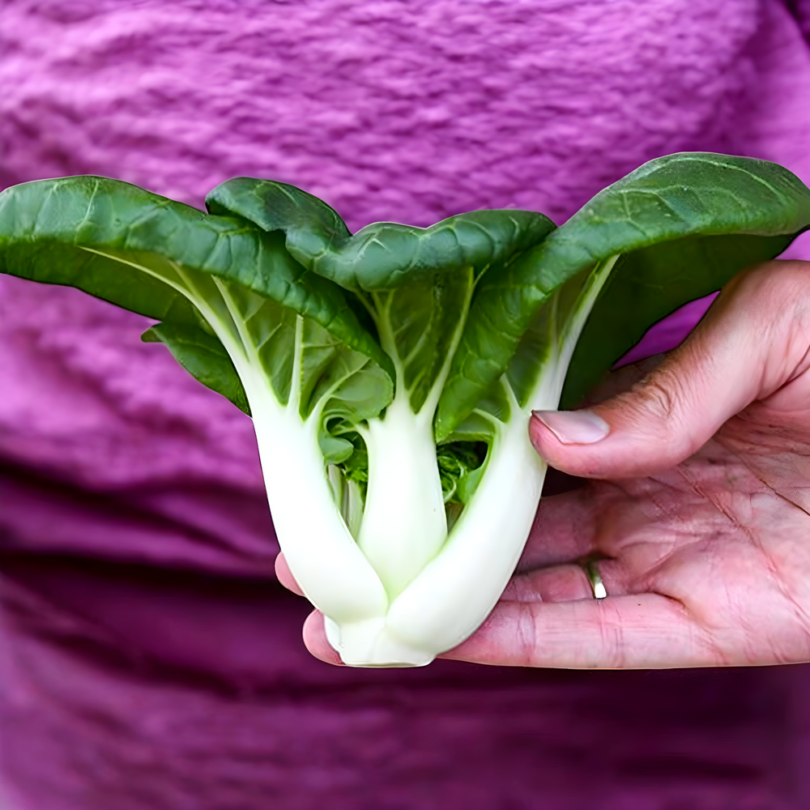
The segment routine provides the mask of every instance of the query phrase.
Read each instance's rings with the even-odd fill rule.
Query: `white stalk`
[[[493,446],[486,471],[475,495],[462,514],[442,551],[392,604],[388,612],[385,631],[400,648],[409,648],[422,654],[411,659],[414,665],[429,663],[435,655],[458,644],[477,628],[493,608],[514,571],[533,522],[547,466],[530,445],[525,420],[518,419],[506,428]]]
[[[406,394],[397,397],[387,409],[384,418],[370,420],[364,435],[368,452],[370,473],[364,513],[358,539],[359,546],[381,579],[391,599],[397,596],[440,550],[447,536],[447,526],[431,419],[412,412]]]
[[[362,432],[369,458],[369,480],[363,517],[358,538],[359,545],[383,581],[390,598],[396,597],[441,549],[447,537],[447,522],[432,424],[435,410],[466,320],[466,315],[458,320],[444,363],[419,412],[413,413],[405,380],[405,367],[412,358],[400,358],[387,314],[390,301],[375,295],[375,307],[370,309],[378,328],[382,347],[392,359],[396,372],[396,396],[382,418],[369,420],[368,427]],[[473,290],[473,271],[471,267],[466,269],[468,284],[460,311],[467,313]],[[420,342],[411,354],[421,348]]]
[[[529,410],[553,409],[557,408],[570,362],[577,343],[600,292],[609,278],[619,256],[613,255],[595,267],[582,289],[572,310],[562,326],[556,323],[556,313],[551,325],[555,332],[552,336],[552,346],[556,345],[556,351],[552,350],[551,354],[541,372],[537,385],[529,398]],[[554,404],[541,404],[548,402],[550,393]],[[556,391],[556,397],[551,393]]]
[[[215,279],[220,295],[238,329],[238,338],[202,303],[202,310],[231,356],[250,404],[269,504],[278,541],[293,575],[307,597],[317,608],[337,622],[348,626],[381,620],[388,606],[388,598],[380,580],[358,547],[339,511],[317,438],[318,418],[303,421],[298,411],[298,390],[303,319],[299,316],[296,325],[296,348],[290,396],[286,407],[279,403],[264,376],[256,350],[246,332],[226,286]]]
[[[277,538],[293,575],[309,600],[321,611],[343,627],[383,620],[388,606],[388,598],[380,579],[359,548],[341,515],[326,474],[323,455],[318,444],[316,423],[302,421],[295,408],[282,408],[270,392],[245,385],[252,412],[269,503]]]

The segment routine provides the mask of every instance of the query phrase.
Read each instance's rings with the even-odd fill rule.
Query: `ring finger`
[[[528,570],[515,575],[507,586],[502,597],[502,601],[535,602],[563,602],[623,595],[628,592],[627,580],[622,571],[622,567],[616,560],[604,559],[593,559]]]

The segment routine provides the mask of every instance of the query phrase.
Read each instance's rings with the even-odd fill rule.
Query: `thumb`
[[[806,329],[796,329],[797,321],[806,321],[809,295],[807,262],[769,262],[746,271],[726,286],[696,330],[647,377],[629,391],[589,409],[574,411],[535,411],[530,421],[530,437],[536,449],[552,466],[575,476],[597,478],[640,477],[670,469],[697,451],[728,420],[756,400],[765,397],[789,381],[808,350],[808,344],[796,340],[796,334],[806,334]]]

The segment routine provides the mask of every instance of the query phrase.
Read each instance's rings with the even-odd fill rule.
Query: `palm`
[[[772,397],[731,419],[700,451],[673,469],[648,478],[587,484],[584,488],[544,499],[520,566],[496,610],[482,629],[450,656],[483,661],[540,666],[657,667],[768,664],[810,659],[810,419],[795,408],[804,398],[806,381],[799,377]],[[610,598],[596,601],[578,559],[593,556]]]

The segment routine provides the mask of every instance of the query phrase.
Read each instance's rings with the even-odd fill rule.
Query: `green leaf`
[[[443,494],[445,503],[451,502],[466,503],[471,495],[474,488],[470,488],[471,477],[477,481],[479,475],[475,475],[484,462],[487,447],[484,443],[455,442],[439,446],[437,458]]]
[[[300,266],[285,249],[283,234],[264,231],[241,218],[213,216],[120,181],[99,177],[75,177],[20,184],[0,193],[0,271],[41,282],[72,286],[125,308],[168,323],[199,326],[202,301],[209,305],[208,319],[213,316],[234,333],[238,331],[215,294],[215,278],[247,288],[323,325],[331,334],[393,374],[390,361],[361,323],[337,286]]]
[[[337,212],[320,199],[298,188],[281,182],[241,177],[227,181],[214,189],[206,196],[206,208],[213,214],[236,215],[251,221],[266,231],[282,231],[286,234],[287,247],[291,254],[301,261],[300,256],[307,257],[316,256],[325,251],[334,243],[348,238],[352,235]]]
[[[197,326],[200,318],[187,298],[162,277],[176,275],[167,258],[132,245],[127,258],[119,255],[131,236],[137,242],[160,221],[171,221],[189,231],[195,231],[194,210],[186,217],[169,201],[132,186],[103,178],[77,177],[60,180],[40,181],[14,186],[0,193],[0,272],[39,282],[72,286],[137,313],[160,320]],[[217,240],[216,231],[203,227],[209,242]],[[145,263],[152,272],[143,272],[138,263]]]
[[[389,376],[368,358],[341,345],[327,342],[325,330],[321,330],[321,341],[317,335],[308,335],[308,355],[302,364],[304,394],[301,401],[301,416],[308,416],[317,406],[320,410],[324,421],[328,423],[338,422],[353,425],[378,415],[393,399],[393,384]]]
[[[354,444],[346,439],[340,437],[336,437],[326,432],[319,433],[319,443],[320,449],[324,457],[324,464],[339,464],[346,461],[351,458],[355,450]]]
[[[166,345],[171,353],[184,369],[204,385],[220,393],[247,414],[251,414],[243,386],[230,357],[220,341],[199,328],[180,324],[157,324],[141,335],[144,342],[160,342]]]
[[[554,291],[548,301],[543,304],[519,342],[518,347],[507,369],[506,377],[519,404],[525,407],[541,375],[565,373],[565,369],[557,369],[561,344],[569,317],[580,301],[590,277],[588,273],[581,273],[567,280]]]
[[[214,189],[205,200],[210,211],[244,217],[267,231],[284,231],[288,251],[307,267],[356,293],[350,300],[355,309],[363,305],[373,318],[383,348],[397,369],[397,384],[406,387],[412,409],[418,413],[435,389],[441,386],[467,315],[472,288],[484,272],[511,261],[528,248],[540,242],[554,226],[541,214],[518,211],[483,211],[452,217],[427,229],[378,222],[352,236],[337,213],[319,199],[287,184],[239,177]]]
[[[212,212],[240,215],[269,231],[279,229],[285,232],[287,249],[304,266],[350,290],[357,292],[387,290],[424,280],[462,268],[472,268],[477,275],[540,242],[555,225],[540,213],[512,210],[477,211],[448,218],[426,229],[394,223],[374,223],[352,236],[336,212],[320,200],[291,186],[271,181],[238,178],[213,189],[205,201]]]
[[[607,286],[598,300],[573,354],[561,400],[561,408],[574,408],[613,364],[639,342],[650,327],[686,303],[718,290],[743,268],[777,257],[794,239],[792,234],[784,237],[737,236],[688,237],[675,242],[642,249],[621,257]]]
[[[354,448],[354,453],[341,465],[345,476],[348,481],[353,481],[361,485],[363,495],[365,495],[365,488],[369,479],[369,466],[367,449],[362,439],[356,434],[350,434],[347,440],[351,443]]]
[[[407,390],[411,408],[416,414],[420,411],[436,387],[441,385],[465,321],[474,284],[474,277],[471,268],[460,268],[456,271],[420,278],[413,283],[388,291],[371,294],[374,316],[383,347],[393,359],[397,374],[397,383]],[[437,400],[435,395],[431,403],[434,408]]]
[[[536,364],[518,348],[543,306],[562,285],[614,256],[621,256],[598,300],[575,354],[564,403],[573,404],[597,377],[636,342],[654,322],[686,302],[717,289],[747,265],[779,255],[798,234],[810,227],[810,191],[788,170],[766,161],[702,153],[683,153],[654,160],[601,192],[547,239],[512,263],[487,273],[477,289],[470,316],[437,410],[436,431],[439,440],[449,435],[474,407],[489,386],[506,371],[515,355],[525,366],[520,372],[524,388],[539,369],[545,353],[535,340]]]
[[[393,396],[393,384],[389,374],[367,356],[354,350],[315,321],[298,315],[292,310],[239,285],[223,282],[218,290],[228,311],[238,325],[239,336],[245,349],[248,373],[255,379],[255,372],[261,370],[260,384],[270,386],[279,402],[286,405],[293,395],[301,418],[306,419],[317,409],[325,420],[339,417],[353,424],[377,415],[389,404]],[[339,451],[332,445],[330,456]]]

